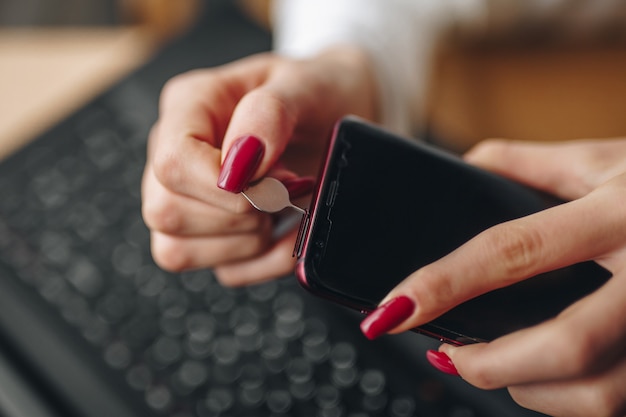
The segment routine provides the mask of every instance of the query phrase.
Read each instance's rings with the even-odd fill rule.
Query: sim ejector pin
[[[277,179],[269,177],[265,177],[252,185],[242,192],[243,196],[248,200],[253,207],[261,211],[269,213],[274,213],[288,207],[292,208],[298,211],[302,214],[307,214],[306,210],[294,205],[290,200],[287,188]]]

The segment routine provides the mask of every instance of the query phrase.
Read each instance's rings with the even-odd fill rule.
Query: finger
[[[554,319],[539,325],[505,336],[487,344],[479,344],[456,348],[445,345],[440,349],[448,355],[463,378],[472,384],[482,388],[490,389],[532,383],[577,379],[606,370],[623,357],[626,340],[626,283],[623,276],[615,276],[597,291],[576,303]]]
[[[217,70],[205,70],[192,72],[175,78],[168,82],[162,93],[158,126],[150,137],[148,156],[156,177],[165,187],[175,193],[206,202],[213,202],[226,209],[237,211],[249,209],[244,198],[218,189],[216,185],[221,163],[221,149],[222,139],[235,106],[246,92],[262,81],[270,64],[261,57],[254,57]]]
[[[159,104],[160,116],[160,123],[164,121],[170,123],[166,129],[166,133],[177,134],[179,127],[186,127],[186,132],[193,133],[193,137],[211,144],[214,148],[220,148],[234,108],[244,95],[265,82],[276,61],[268,54],[257,54],[219,67],[190,71],[169,80],[163,88]]]
[[[533,384],[511,387],[509,391],[513,399],[522,406],[554,417],[585,417],[594,415],[603,416],[626,416],[626,391],[624,385],[626,378],[626,355],[618,363],[604,372],[593,376],[572,381]]]
[[[217,235],[228,233],[237,234],[258,230],[263,222],[263,215],[254,209],[243,213],[234,213],[221,208],[182,195],[174,194],[157,181],[149,165],[144,175],[142,185],[142,214],[147,226],[152,230],[169,235],[183,237]]]
[[[310,118],[310,112],[305,111],[314,96],[318,94],[312,85],[302,82],[310,88],[291,82],[294,77],[288,77],[279,81],[269,81],[245,95],[237,105],[233,113],[229,127],[224,138],[222,157],[222,166],[218,182],[220,188],[236,193],[243,190],[248,183],[265,175],[278,161],[293,136],[297,126],[303,119]]]
[[[376,92],[369,55],[359,48],[340,46],[333,48],[329,48],[312,59],[304,61],[294,61],[284,60],[277,63],[263,84],[252,90],[241,99],[234,111],[224,138],[222,162],[226,161],[234,143],[249,135],[256,135],[264,145],[264,154],[251,179],[258,179],[276,162],[285,149],[288,142],[293,140],[307,145],[305,149],[306,156],[310,161],[313,152],[318,152],[329,136],[336,120],[348,113],[371,119],[375,113]]]
[[[223,265],[214,269],[215,274],[224,285],[233,286],[238,286],[256,283],[264,282],[274,278],[287,275],[293,273],[296,260],[292,255],[297,235],[297,230],[292,230],[291,232],[273,244],[263,255],[250,258],[239,262]]]
[[[618,248],[626,237],[623,225],[626,221],[626,210],[616,209],[621,205],[609,206],[605,204],[607,197],[618,201],[620,195],[624,195],[622,179],[618,179],[613,186],[604,187],[583,198],[519,219],[497,225],[483,232],[445,257],[415,272],[390,292],[382,303],[403,295],[409,297],[417,307],[412,313],[410,318],[397,327],[396,331],[403,331],[430,321],[458,304],[486,292],[512,284],[541,273],[605,255]],[[598,261],[608,267],[612,265],[605,256]]]
[[[179,237],[156,232],[151,232],[151,252],[156,263],[162,268],[169,271],[181,271],[212,267],[222,264],[236,262],[264,252],[271,245],[271,220],[262,226],[264,230],[253,233],[233,234],[217,237]]]
[[[465,159],[469,162],[569,200],[581,197],[626,169],[626,163],[621,156],[626,150],[626,141],[613,139],[607,140],[582,140],[553,143],[544,143],[504,140],[487,140],[480,143],[465,155]]]

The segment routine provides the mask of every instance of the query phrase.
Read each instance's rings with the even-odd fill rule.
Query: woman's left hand
[[[458,347],[446,345],[429,355],[443,364],[440,368],[459,375],[471,384],[484,389],[507,387],[515,401],[525,407],[554,416],[626,416],[626,138],[546,144],[496,140],[485,141],[465,156],[469,162],[572,201],[529,216],[492,227],[443,258],[415,272],[388,294],[380,308],[365,319],[361,327],[368,337],[384,332],[397,333],[424,324],[464,301],[497,288],[507,286],[543,272],[593,259],[612,273],[613,277],[598,290],[569,307],[557,317],[542,324],[507,335],[491,342]],[[395,303],[402,308],[388,308]]]

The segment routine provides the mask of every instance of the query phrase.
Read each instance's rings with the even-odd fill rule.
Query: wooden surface
[[[9,29],[0,29],[0,159],[55,123],[141,64],[165,42],[191,26],[200,13],[202,3],[198,0],[119,0],[118,14],[122,26],[110,27],[73,27]]]
[[[531,140],[561,140],[626,136],[626,45],[601,46],[559,48],[555,47],[499,49],[457,49],[444,51],[439,59],[432,84],[429,120],[436,135],[449,141],[449,145],[460,150],[466,149],[481,139],[497,137]]]
[[[83,28],[67,28],[63,29],[0,29],[0,159],[77,108],[125,74],[142,63],[154,49],[154,43],[142,30],[130,28],[89,29]]]

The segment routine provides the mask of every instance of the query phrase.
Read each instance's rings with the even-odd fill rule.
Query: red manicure
[[[366,317],[362,322],[360,326],[363,333],[368,339],[372,340],[394,328],[411,316],[415,309],[415,305],[411,299],[405,296],[401,296],[391,300],[380,306]]]
[[[217,184],[219,188],[235,193],[239,193],[245,188],[252,177],[261,161],[264,154],[264,146],[262,142],[254,136],[248,135],[240,138],[235,141],[229,150],[227,154],[221,169]]]
[[[300,177],[298,178],[294,178],[283,181],[283,183],[287,189],[291,199],[296,199],[307,195],[312,192],[316,181],[314,177]]]
[[[440,371],[450,375],[459,376],[459,374],[456,368],[449,357],[445,353],[433,350],[428,350],[426,354],[427,359],[431,365]]]

